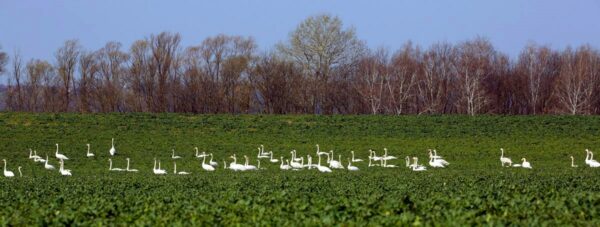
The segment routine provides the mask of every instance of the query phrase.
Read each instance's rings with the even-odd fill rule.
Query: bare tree
[[[176,62],[178,59],[178,49],[181,38],[179,34],[174,34],[165,32],[159,33],[161,34],[151,36],[148,42],[152,53],[152,59],[150,62],[150,70],[148,71],[156,81],[156,99],[153,105],[152,112],[164,112],[168,111],[168,101],[167,103],[169,84],[169,77],[174,76]]]
[[[406,110],[407,101],[414,95],[413,92],[421,66],[421,54],[419,49],[414,47],[410,41],[402,47],[402,49],[395,53],[392,59],[390,67],[390,76],[386,83],[387,92],[389,93],[387,108],[394,114],[404,114]]]
[[[388,83],[389,75],[387,67],[389,63],[389,57],[387,51],[381,48],[374,52],[370,53],[359,61],[358,71],[353,84],[355,89],[360,95],[369,107],[369,112],[372,114],[376,114],[380,112],[382,104],[385,87],[384,85]]]
[[[121,51],[121,44],[117,42],[110,42],[97,52],[98,64],[98,69],[99,83],[101,86],[96,96],[100,103],[100,111],[105,112],[115,112],[122,111],[121,104],[123,89],[122,76],[123,78],[127,69],[125,65],[129,57],[128,54]]]
[[[41,60],[32,60],[27,63],[26,67],[27,77],[27,92],[28,96],[27,105],[27,110],[35,112],[36,111],[44,111],[43,106],[45,102],[50,97],[43,97],[44,91],[48,89],[52,89],[51,84],[44,83],[45,78],[51,78],[53,73],[53,68],[51,64],[45,61]]]
[[[457,105],[461,111],[472,116],[479,113],[488,104],[489,100],[487,96],[483,82],[492,72],[491,66],[495,60],[496,54],[491,44],[487,39],[478,38],[472,41],[468,41],[462,44],[459,49],[460,51],[458,63],[458,76],[458,87],[460,90],[460,99]]]
[[[423,105],[416,108],[419,114],[424,113],[434,114],[443,113],[447,113],[455,101],[454,97],[459,95],[454,94],[452,86],[455,82],[457,73],[457,48],[447,43],[439,43],[432,46],[424,53],[422,63],[422,71],[417,80],[417,91],[418,99],[417,104]]]
[[[344,30],[342,21],[337,17],[324,14],[310,17],[300,23],[296,29],[290,35],[288,44],[280,44],[276,47],[283,55],[299,64],[303,70],[305,74],[309,76],[313,82],[312,87],[312,101],[314,112],[319,114],[322,110],[325,90],[330,73],[335,68],[356,62],[357,57],[361,56],[364,49],[364,43],[357,38],[353,27]]]
[[[16,84],[15,83],[14,97],[15,97],[13,110],[22,111],[23,111],[25,107],[23,89],[22,87],[23,83],[23,76],[22,78],[23,70],[23,65],[22,60],[19,53],[15,51],[14,57],[12,63],[12,68],[13,78]]]
[[[96,78],[99,68],[97,61],[97,53],[93,52],[82,52],[79,61],[79,65],[80,77],[78,86],[79,94],[79,111],[85,113],[92,111],[92,104],[95,102],[92,95],[95,91],[94,87]]]
[[[80,49],[79,44],[77,40],[67,40],[61,48],[57,51],[55,55],[57,63],[57,70],[62,86],[62,107],[61,111],[65,111],[65,112],[69,110],[71,91],[75,84],[74,75],[76,68],[77,60],[79,55]]]
[[[562,112],[568,113],[573,115],[578,114],[590,114],[592,110],[592,105],[595,97],[593,92],[598,85],[600,65],[600,58],[597,52],[593,50],[588,46],[584,46],[573,52],[570,48],[564,51],[561,57],[562,66],[559,77],[559,83],[557,83],[557,94]]]
[[[536,114],[543,106],[544,102],[550,98],[552,89],[547,89],[549,84],[558,73],[559,71],[557,66],[558,56],[551,49],[545,46],[538,47],[538,46],[532,43],[527,45],[520,55],[517,68],[525,78],[526,86],[527,84],[527,98],[532,114]]]

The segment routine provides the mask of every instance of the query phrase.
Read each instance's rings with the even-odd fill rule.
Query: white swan
[[[64,176],[70,176],[72,175],[71,170],[67,169],[64,169],[64,159],[63,161],[61,158],[60,163],[59,173]]]
[[[429,161],[429,165],[435,168],[442,168],[446,167],[440,162],[438,160],[437,162],[435,158],[431,157]]]
[[[162,175],[167,174],[167,171],[162,169],[161,169],[160,165],[160,161],[158,161],[158,168],[156,168],[156,159],[154,159],[155,163],[154,161],[154,167],[153,171],[155,174]]]
[[[364,160],[360,159],[355,159],[355,156],[354,151],[351,151],[352,157],[352,162],[361,162]]]
[[[511,166],[513,162],[512,161],[509,157],[504,157],[504,149],[502,148],[500,148],[501,152],[501,158],[500,156],[501,165],[504,167],[506,163],[509,168]]]
[[[7,170],[7,163],[6,159],[3,159],[4,165],[4,172],[3,172],[5,177],[14,177],[14,173],[11,171]]]
[[[429,155],[430,159],[434,159],[435,162],[438,162],[445,166],[449,165],[450,163],[445,160],[440,156],[438,156],[435,152],[435,150],[433,150],[434,152],[433,154],[430,148],[429,150]]]
[[[587,162],[589,166],[595,168],[600,167],[600,163],[597,161],[593,159],[593,152],[588,150],[589,158],[589,160]]]
[[[264,148],[261,144],[261,147],[258,147],[258,153],[257,157],[258,159],[265,158],[269,158],[268,153],[266,155],[264,152]],[[263,149],[260,148],[263,147]]]
[[[117,152],[114,145],[114,138],[112,138],[112,142],[111,143],[112,145],[110,149],[109,150],[109,154],[112,156],[116,155]]]
[[[418,165],[418,159],[417,157],[413,157],[413,160],[414,162],[412,166],[412,170],[415,171],[426,171],[426,167],[421,165]]]
[[[333,159],[333,151],[334,150],[330,151],[331,155],[331,159],[329,163],[329,167],[335,169],[344,169],[344,167],[341,163],[340,161],[336,160]],[[339,159],[341,159],[341,155],[339,155]]]
[[[296,161],[293,157],[292,155],[292,160],[290,162],[290,166],[295,169],[300,169],[304,167],[305,166],[301,163]],[[301,157],[300,161],[304,162],[303,161],[303,157]]]
[[[211,158],[210,157],[209,164],[209,165],[217,167],[215,166],[218,166],[218,163],[214,161],[213,160],[213,154],[211,153],[209,154]]]
[[[256,166],[252,165],[249,164],[249,157],[245,155],[244,154],[245,162],[244,166],[245,170],[257,170],[258,168]]]
[[[68,160],[68,157],[62,154],[58,153],[59,147],[58,143],[57,145],[56,143],[56,148],[55,157],[60,160]]]
[[[55,168],[54,166],[49,164],[48,161],[48,157],[46,154],[46,159],[45,163],[44,168],[50,170],[54,170]]]
[[[281,157],[280,160],[281,160],[280,169],[283,170],[290,170],[292,167],[288,164],[284,164],[283,157]],[[285,161],[288,162],[288,160]]]
[[[215,169],[212,165],[204,163],[206,162],[206,156],[202,158],[204,159],[203,160],[201,166],[204,170],[209,171],[214,171]],[[212,152],[211,154],[211,161],[212,159]]]
[[[184,175],[188,175],[191,173],[183,171],[177,172],[176,166],[176,162],[174,162],[174,174]]]
[[[347,169],[350,171],[358,171],[359,169],[358,167],[354,166],[352,166],[352,163],[350,158],[348,158],[348,162]]]
[[[579,166],[575,165],[574,161],[574,157],[572,156],[570,156],[571,160],[571,167],[575,168]]]
[[[586,156],[585,161],[586,165],[590,166],[591,167],[598,167],[598,165],[599,163],[591,158],[591,151],[589,149],[585,149],[586,153]]]
[[[112,168],[112,159],[109,158],[109,171],[125,171],[124,169],[118,168]]]
[[[34,154],[34,162],[45,162],[46,160],[41,157],[37,155],[37,151],[35,150],[33,150]]]
[[[321,157],[319,154],[318,159],[318,163],[316,167],[317,167],[318,171],[323,172],[325,172],[328,173],[333,171],[329,168],[325,166],[321,166]]]
[[[136,169],[130,169],[130,158],[126,158],[127,162],[127,164],[126,171],[131,172],[138,172],[138,170]]]
[[[45,162],[44,158],[43,160],[40,156],[38,156],[36,151],[34,149],[33,154],[32,156],[32,152],[31,154],[32,150],[30,148],[30,157],[28,157],[34,160],[34,162]]]
[[[317,150],[316,152],[317,156],[324,155],[328,155],[328,152],[321,152],[320,149],[319,144],[316,144]]]
[[[522,158],[522,167],[525,168],[532,169],[532,168],[531,164],[527,161],[526,160],[525,158]]]
[[[391,156],[388,156],[387,154],[387,150],[388,152],[387,148],[384,148],[384,154],[382,158],[384,160],[388,160],[397,159],[397,157],[389,155]]]
[[[176,156],[175,153],[174,149],[172,149],[172,157],[171,155],[172,159],[181,159],[181,156]]]
[[[94,154],[90,152],[90,144],[87,144],[87,151],[86,156],[89,157],[94,157],[95,155]]]
[[[237,159],[235,154],[229,157],[233,159],[233,162],[230,163],[229,168],[235,171],[244,171],[246,170],[244,165],[241,164],[237,164]]]
[[[273,152],[272,151],[268,152],[270,153],[270,162],[272,163],[276,163],[280,161],[278,159],[274,159],[273,156]]]

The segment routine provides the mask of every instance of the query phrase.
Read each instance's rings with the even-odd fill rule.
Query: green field
[[[299,225],[393,225],[404,224],[427,225],[504,225],[509,224],[600,225],[600,170],[584,166],[585,148],[600,152],[600,117],[531,116],[322,116],[302,115],[298,116],[139,114],[46,114],[0,113],[0,157],[8,160],[8,168],[18,175],[14,178],[0,177],[0,225],[134,224],[139,225],[228,225],[239,224],[280,226]],[[401,168],[367,167],[366,163],[355,163],[361,170],[357,172],[337,170],[327,174],[313,170],[281,171],[277,164],[262,162],[268,170],[249,172],[236,172],[222,169],[222,160],[231,161],[228,157],[250,155],[252,164],[256,164],[256,147],[262,144],[277,155],[290,156],[289,151],[295,148],[301,156],[314,155],[317,142],[324,151],[332,149],[338,154],[342,154],[344,163],[351,149],[362,159],[367,159],[369,149],[380,151],[386,146],[395,157],[418,156],[422,164],[426,163],[426,148],[436,148],[451,164],[448,168],[414,172],[404,166],[404,160],[392,161]],[[57,171],[50,171],[28,158],[28,148],[36,149],[39,155],[48,154],[53,165],[59,166],[54,156],[55,143],[59,143],[61,152],[70,158],[64,165],[73,171],[72,177],[61,176]],[[185,159],[176,161],[178,169],[193,172],[187,176],[170,175],[160,176],[152,174],[153,158],[161,159],[162,167],[172,172],[171,148]],[[195,146],[214,154],[220,165],[215,172],[202,172],[199,160],[193,157]],[[117,156],[112,158],[116,167],[124,168],[128,156],[139,173],[108,172],[108,151],[112,137],[116,138]],[[525,157],[532,163],[534,169],[500,168],[500,146],[513,161]],[[86,143],[91,143],[95,158],[86,158]],[[576,157],[578,168],[570,168],[570,154]],[[16,166],[22,166],[24,176],[19,178]]]

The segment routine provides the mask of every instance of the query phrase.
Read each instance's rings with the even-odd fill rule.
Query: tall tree
[[[42,96],[46,90],[52,89],[51,84],[44,83],[45,80],[51,80],[49,78],[53,77],[53,68],[51,64],[45,61],[41,60],[31,60],[26,64],[27,82],[27,95],[28,93],[27,110],[30,111],[44,111],[43,106],[46,101],[51,98],[47,96]]]
[[[552,89],[550,85],[559,72],[558,64],[559,56],[547,46],[538,46],[532,43],[527,45],[520,55],[517,65],[517,70],[523,75],[526,86],[526,98],[529,104],[530,112],[535,114],[544,109],[545,102],[547,102],[551,96]]]
[[[496,53],[491,44],[488,40],[481,38],[474,39],[476,40],[464,42],[459,48],[460,49],[458,64],[458,79],[457,84],[460,91],[460,98],[457,104],[458,107],[461,112],[472,116],[481,112],[489,102],[489,99],[486,93],[484,81],[493,71],[492,67],[496,57]]]
[[[0,74],[1,76],[4,72],[5,71],[4,66],[7,64],[8,60],[8,56],[4,51],[3,53],[2,48],[0,45]]]
[[[63,97],[62,100],[62,106],[61,111],[69,111],[69,107],[71,99],[71,91],[75,84],[74,75],[76,68],[77,61],[79,54],[80,50],[80,46],[77,40],[67,40],[61,48],[55,53],[55,57],[57,62],[57,69],[59,77],[61,81],[62,88],[61,92]]]
[[[324,96],[320,95],[325,93],[325,88],[332,70],[337,67],[343,67],[344,65],[354,63],[364,50],[364,43],[357,38],[355,32],[355,28],[344,28],[340,18],[325,14],[310,17],[300,23],[294,31],[290,33],[288,43],[284,44],[278,44],[277,49],[285,56],[294,61],[302,68],[304,72],[312,81],[312,101],[314,113],[322,113]]]
[[[157,35],[152,35],[149,40],[149,45],[151,50],[152,56],[150,63],[150,68],[149,72],[156,81],[156,99],[152,109],[153,112],[168,112],[168,100],[169,78],[174,76],[178,58],[178,53],[181,37],[178,33],[173,34],[167,32],[163,32]]]
[[[559,109],[562,113],[568,113],[573,115],[578,114],[589,114],[593,112],[592,105],[595,101],[594,98],[598,97],[593,93],[599,84],[600,74],[600,57],[597,51],[588,46],[582,46],[574,52],[569,48],[562,53],[561,58],[561,69],[559,77],[559,83],[556,84],[558,99],[560,104]]]

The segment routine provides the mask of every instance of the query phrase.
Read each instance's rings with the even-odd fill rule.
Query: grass
[[[0,225],[128,224],[201,225],[212,224],[289,225],[293,224],[316,225],[389,225],[410,224],[423,225],[508,224],[597,225],[600,203],[599,170],[585,167],[583,163],[585,147],[596,151],[600,145],[600,117],[534,116],[331,116],[295,115],[277,116],[248,115],[117,114],[50,114],[0,113],[0,157],[7,159],[9,168],[16,173],[17,166],[23,166],[23,178],[0,178],[0,201],[6,208],[0,209]],[[299,155],[314,154],[316,143],[324,150],[331,150],[343,155],[343,164],[352,149],[360,158],[367,159],[367,149],[375,149],[379,152],[386,146],[394,156],[417,156],[425,163],[427,148],[436,148],[451,164],[449,168],[416,173],[406,168],[383,169],[356,162],[360,172],[335,171],[329,175],[311,171],[280,171],[277,165],[261,163],[269,170],[258,172],[233,172],[222,169],[222,161],[232,154],[249,155],[255,165],[256,147],[262,144],[277,155],[289,157],[290,149],[297,149]],[[70,157],[65,166],[73,171],[73,177],[63,177],[28,159],[28,148],[36,149],[39,155],[53,156],[55,143],[59,143],[61,152]],[[151,171],[154,157],[160,159],[164,168],[172,172],[171,148],[185,159],[177,161],[177,169],[194,172],[189,176],[154,176]],[[220,165],[215,173],[202,172],[198,159],[192,158],[194,146],[213,154]],[[124,168],[127,156],[141,173],[119,173],[107,171],[111,137],[116,137],[117,156],[112,158],[115,166]],[[525,156],[535,169],[500,168],[499,156],[500,146],[515,160]],[[97,157],[90,159],[85,157],[87,142]],[[576,157],[580,168],[570,168],[570,154]],[[396,165],[403,166],[403,161],[395,161]],[[52,157],[51,164],[59,165]]]

